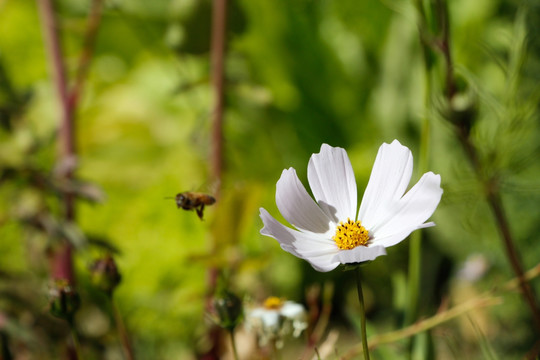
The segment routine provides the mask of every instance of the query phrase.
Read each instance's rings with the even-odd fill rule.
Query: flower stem
[[[417,10],[419,18],[419,24],[418,24],[420,40],[422,47],[425,87],[424,92],[424,104],[425,112],[423,116],[420,143],[418,172],[421,174],[426,173],[429,160],[430,130],[431,128],[430,116],[432,103],[431,96],[432,89],[431,76],[430,50],[427,44],[428,40],[426,14],[422,0],[415,0],[414,4]],[[415,321],[418,315],[418,304],[421,270],[421,261],[422,255],[421,251],[422,233],[418,231],[411,235],[409,251],[409,266],[408,303],[406,311],[405,324],[409,325]]]
[[[274,339],[271,340],[271,347],[273,358],[276,360],[281,360],[282,358],[280,348],[278,345],[278,340],[274,338]]]
[[[418,298],[420,281],[421,265],[421,241],[422,243],[421,233],[418,231],[411,235],[409,249],[408,281],[408,302],[405,317],[405,325],[409,325],[413,323],[417,317],[418,309]]]
[[[366,322],[365,307],[362,289],[361,282],[360,268],[357,266],[356,272],[357,288],[360,307],[361,325],[361,334],[362,344],[363,350],[364,360],[370,360],[367,338],[366,329]]]
[[[75,326],[74,321],[70,319],[69,324],[70,330],[72,338],[73,344],[73,348],[74,348],[77,359],[78,360],[82,360],[83,358],[81,354],[81,350],[80,343]]]
[[[226,41],[227,19],[227,0],[212,0],[212,7],[211,41],[210,54],[211,69],[210,73],[211,83],[214,98],[213,103],[211,129],[211,133],[210,172],[212,176],[212,181],[214,189],[214,196],[218,202],[221,194],[221,190],[223,170],[223,122],[225,102],[225,98],[224,94],[225,88],[225,57]],[[212,299],[215,292],[220,271],[217,266],[213,265],[207,271],[207,292],[205,302],[206,308],[208,312],[212,307]],[[214,358],[219,358],[219,349],[220,329],[214,326],[208,330],[208,338],[210,339],[211,345],[203,357]],[[213,235],[211,241],[212,241],[210,253],[215,254],[218,248],[218,237]]]
[[[114,317],[118,334],[120,338],[124,352],[125,357],[127,360],[131,360],[135,359],[134,352],[124,323],[118,307],[116,304],[116,302],[111,294],[109,297],[111,307]]]
[[[49,63],[51,75],[55,86],[61,111],[61,119],[59,127],[59,162],[67,162],[75,156],[74,124],[73,111],[69,103],[68,98],[67,81],[65,73],[65,66],[60,44],[58,30],[58,25],[53,6],[52,0],[39,0],[37,1],[47,57]],[[50,272],[53,279],[66,279],[70,284],[74,284],[74,273],[72,256],[72,245],[65,239],[56,251],[52,252],[50,262],[51,268]],[[63,192],[62,197],[64,216],[67,221],[73,221],[75,217],[75,207],[73,194]],[[68,180],[73,177],[73,169],[70,168],[62,175]]]
[[[231,328],[229,331],[230,335],[232,348],[233,354],[235,360],[239,360],[239,358],[236,345],[234,334],[234,328]]]

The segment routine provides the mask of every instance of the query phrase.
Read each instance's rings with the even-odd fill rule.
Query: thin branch
[[[60,126],[60,157],[63,158],[69,157],[75,154],[74,138],[73,133],[73,117],[72,108],[69,106],[67,82],[65,72],[65,66],[58,34],[58,27],[53,7],[52,0],[38,0],[39,10],[41,18],[42,30],[46,47],[47,56],[48,56],[51,73],[57,93],[62,116]],[[72,217],[73,213],[69,212],[69,217]]]
[[[87,22],[87,26],[83,42],[83,47],[79,59],[74,82],[69,94],[69,104],[72,110],[76,109],[82,90],[85,81],[87,77],[95,46],[102,14],[103,0],[93,0],[92,3]]]
[[[227,0],[214,0],[213,6],[212,23],[211,56],[211,77],[214,99],[214,105],[212,121],[212,145],[211,168],[213,179],[217,187],[216,192],[216,198],[220,197],[219,196],[222,178],[223,164],[223,131],[224,93],[224,63],[226,35]]]
[[[495,223],[500,232],[504,247],[506,256],[515,274],[519,279],[523,279],[523,267],[509,223],[508,219],[504,210],[499,189],[494,179],[485,177],[479,158],[477,148],[470,140],[468,130],[460,126],[456,126],[456,130],[457,136],[464,149],[467,156],[479,180],[483,187],[487,202],[495,218]],[[531,311],[536,328],[540,331],[540,310],[537,304],[536,297],[529,283],[523,280],[520,283],[522,294]]]
[[[61,110],[61,119],[59,131],[59,152],[60,164],[69,164],[75,156],[74,127],[73,114],[73,110],[69,103],[64,61],[57,29],[57,22],[53,7],[52,0],[38,0],[38,5],[45,45],[53,80],[58,96],[59,103]],[[51,274],[54,279],[65,279],[71,283],[74,283],[74,277],[72,257],[72,247],[68,241],[64,241],[59,249],[54,252],[51,257]],[[74,195],[70,193],[63,193],[64,215],[67,221],[71,221],[75,218],[74,199]],[[73,167],[68,165],[63,174],[69,180],[73,177]]]
[[[441,30],[441,40],[439,44],[440,49],[444,57],[447,66],[446,77],[446,96],[448,100],[451,100],[455,95],[457,88],[454,79],[454,68],[452,58],[450,42],[450,33],[449,12],[446,0],[437,0],[436,4]]]
[[[487,195],[487,199],[494,215],[503,239],[507,255],[520,286],[521,292],[529,306],[531,311],[533,314],[533,319],[538,330],[540,330],[540,310],[537,305],[534,293],[529,283],[525,280],[524,275],[523,267],[516,249],[514,245],[514,241],[511,233],[510,228],[499,193],[495,191],[490,191]]]
[[[214,187],[214,197],[219,201],[221,190],[223,166],[223,122],[224,100],[224,70],[226,23],[227,11],[227,0],[213,0],[212,19],[211,48],[210,50],[211,64],[211,78],[214,100],[212,116],[212,124],[210,164],[210,170]],[[207,283],[206,306],[207,311],[211,311],[213,302],[212,300],[217,284],[219,273],[219,269],[214,265],[207,270]],[[209,328],[207,335],[212,346],[203,354],[205,359],[219,359],[220,329],[216,326]],[[217,248],[217,242],[220,240],[214,234],[211,252],[215,252]]]
[[[315,322],[313,329],[307,340],[305,349],[299,359],[305,359],[311,357],[312,353],[317,351],[317,347],[327,328],[332,310],[332,300],[334,292],[334,282],[326,282],[322,290],[321,309],[318,309],[318,304],[320,296],[321,290],[320,286],[316,286],[306,293],[306,300],[310,309],[310,317],[313,322]],[[314,308],[316,309],[314,313],[311,313]]]
[[[109,298],[110,303],[118,332],[120,337],[126,360],[135,360],[135,354],[130,339],[129,335],[124,323],[122,316],[118,307],[115,300],[111,294]]]
[[[61,111],[61,119],[59,129],[59,167],[62,171],[60,175],[68,180],[72,180],[74,176],[76,151],[74,131],[75,125],[74,115],[82,87],[87,74],[101,15],[102,0],[94,0],[89,16],[88,25],[83,48],[80,58],[75,84],[69,93],[64,60],[62,53],[57,21],[52,0],[37,0],[46,50],[51,74],[56,90]],[[74,284],[74,275],[72,259],[72,246],[65,240],[58,249],[51,253],[50,262],[51,274],[54,279],[65,279]],[[63,200],[64,216],[67,221],[73,221],[75,217],[75,194],[70,191],[63,191]]]
[[[478,179],[483,186],[487,202],[495,218],[495,221],[501,235],[506,252],[505,253],[515,274],[520,281],[521,292],[531,311],[536,328],[540,331],[540,309],[536,300],[536,297],[531,286],[524,280],[523,265],[516,247],[516,243],[511,231],[501,198],[501,194],[494,178],[492,177],[486,177],[479,155],[478,149],[470,139],[470,124],[463,123],[461,124],[454,124],[457,137],[463,147],[466,154]],[[441,27],[441,34],[436,48],[441,52],[445,60],[446,66],[446,89],[445,96],[448,104],[452,104],[452,100],[457,88],[454,72],[454,67],[450,43],[450,31],[449,12],[448,5],[446,0],[437,0],[437,10]],[[428,46],[425,42],[422,46]]]

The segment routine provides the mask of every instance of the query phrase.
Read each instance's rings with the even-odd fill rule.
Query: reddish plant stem
[[[532,288],[524,277],[524,272],[522,262],[513,237],[498,188],[494,179],[484,179],[482,168],[478,157],[477,150],[468,137],[468,131],[457,128],[457,135],[474,170],[477,177],[483,186],[487,202],[494,216],[496,224],[501,235],[505,249],[505,253],[518,280],[522,295],[528,305],[533,316],[533,320],[537,329],[540,330],[540,310],[536,302],[536,298]]]
[[[101,16],[102,0],[93,0],[82,52],[80,57],[75,84],[69,93],[64,62],[52,0],[37,0],[47,56],[49,60],[50,70],[58,96],[61,113],[61,120],[59,130],[59,162],[65,170],[61,175],[68,180],[72,179],[74,175],[73,159],[76,155],[74,130],[75,125],[74,116],[83,84],[87,74]],[[65,240],[59,248],[52,252],[50,259],[51,275],[53,279],[65,279],[74,284],[73,255],[72,246]],[[67,192],[62,195],[63,199],[64,217],[66,221],[75,221],[75,195]]]
[[[214,0],[213,4],[212,23],[211,54],[211,78],[214,100],[214,107],[212,115],[212,141],[211,172],[216,185],[216,199],[220,195],[223,166],[223,129],[224,95],[224,63],[226,35],[227,0]]]
[[[522,294],[528,304],[533,315],[533,319],[538,330],[540,330],[540,311],[537,306],[534,293],[529,283],[525,280],[523,267],[516,248],[515,248],[513,239],[509,224],[504,209],[500,195],[496,190],[492,190],[491,186],[487,195],[487,200],[491,208],[499,227],[508,258],[515,274],[516,274]]]
[[[313,323],[313,328],[306,343],[305,348],[300,358],[301,359],[311,358],[312,353],[316,350],[317,345],[324,334],[327,328],[332,309],[332,299],[334,291],[334,284],[327,281],[324,285],[322,298],[321,295],[321,287],[314,288],[306,293],[306,299],[309,309],[309,323]],[[319,310],[319,299],[321,302],[321,307]]]
[[[125,325],[115,300],[113,298],[112,293],[109,298],[117,329],[121,340],[124,353],[126,360],[135,360],[135,355],[132,344]]]
[[[483,186],[487,202],[494,216],[498,228],[502,238],[505,249],[505,253],[518,280],[522,295],[528,305],[533,316],[533,321],[538,331],[540,331],[540,309],[536,301],[536,297],[530,284],[525,280],[522,262],[516,246],[504,208],[499,190],[494,177],[486,177],[478,154],[478,150],[471,140],[468,125],[455,125],[456,134],[473,168],[477,177]],[[447,4],[445,0],[437,0],[437,6],[441,27],[441,39],[437,46],[443,55],[446,65],[446,98],[449,105],[457,89],[455,81],[453,61],[450,48],[449,12]]]
[[[65,73],[65,69],[57,28],[57,23],[53,7],[52,0],[38,0],[38,6],[41,19],[42,29],[48,59],[61,110],[61,120],[59,130],[59,153],[60,163],[68,164],[75,155],[73,108],[70,104]],[[50,261],[51,263],[51,275],[53,279],[64,279],[74,284],[74,277],[72,257],[72,248],[68,241],[63,241],[59,248],[52,252]],[[64,216],[67,221],[71,221],[75,218],[74,195],[69,193],[64,193],[63,198]],[[73,175],[73,169],[69,165],[63,176],[70,180]]]
[[[211,84],[213,92],[212,130],[211,137],[210,171],[214,188],[214,197],[219,200],[221,192],[223,165],[223,123],[224,101],[224,70],[225,44],[227,9],[227,0],[213,0],[212,19],[211,46],[210,52],[211,62]],[[219,359],[219,355],[220,329],[216,326],[209,328],[208,336],[212,347],[199,357],[199,359],[210,360]],[[208,269],[207,278],[207,288],[206,307],[207,311],[211,311],[213,302],[212,300],[217,284],[219,274],[219,270],[216,266],[212,266]],[[212,247],[214,252],[217,247],[218,240],[214,234]]]
[[[75,154],[75,150],[73,120],[73,109],[69,104],[69,99],[64,63],[62,55],[60,42],[57,30],[57,25],[56,18],[53,7],[52,0],[38,0],[39,9],[42,21],[42,29],[48,58],[55,87],[58,95],[62,118],[61,119],[59,138],[60,140],[60,157],[63,158],[69,157]],[[66,210],[66,217],[73,217],[74,213],[73,209]]]
[[[214,97],[214,106],[212,120],[212,133],[211,172],[214,183],[216,187],[215,194],[216,200],[220,198],[223,166],[223,128],[224,94],[224,66],[227,1],[225,0],[214,0],[213,6],[212,21],[211,56],[211,78]],[[209,269],[208,284],[210,290],[215,289],[218,273],[216,268]]]

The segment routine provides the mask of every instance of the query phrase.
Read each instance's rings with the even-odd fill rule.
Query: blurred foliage
[[[351,336],[357,322],[353,280],[347,272],[317,273],[309,265],[283,252],[275,242],[260,235],[259,206],[278,214],[274,201],[275,184],[283,168],[294,167],[305,182],[308,157],[326,143],[348,149],[360,189],[365,187],[379,145],[397,138],[418,156],[421,117],[430,117],[432,129],[429,170],[441,174],[445,193],[434,219],[438,226],[423,231],[422,316],[430,316],[443,302],[458,303],[513,277],[482,189],[444,116],[444,62],[437,53],[433,57],[432,103],[425,105],[426,80],[414,6],[405,0],[363,1],[344,0],[230,1],[226,71],[226,103],[224,133],[226,169],[219,203],[206,209],[203,223],[194,213],[177,210],[172,198],[180,191],[215,192],[209,176],[211,99],[209,50],[212,2],[208,0],[105,1],[96,46],[77,116],[77,181],[67,184],[59,182],[56,137],[59,111],[47,64],[36,5],[33,1],[0,0],[0,335],[18,355],[59,357],[69,328],[46,313],[48,274],[46,255],[59,231],[76,243],[76,266],[82,306],[75,319],[88,358],[117,359],[121,354],[113,316],[105,297],[92,283],[89,267],[97,258],[114,252],[122,280],[114,294],[140,359],[190,358],[205,347],[204,297],[207,291],[207,268],[216,267],[227,273],[234,291],[256,300],[272,295],[303,301],[310,286],[328,281],[337,282],[329,327],[342,329],[337,348],[345,350],[358,340]],[[539,97],[540,56],[538,0],[450,1],[452,48],[460,84],[458,100],[466,115],[475,117],[470,132],[480,151],[486,177],[496,177],[526,269],[538,264],[540,228]],[[424,341],[432,341],[431,355],[437,358],[519,358],[530,349],[534,338],[530,316],[518,293],[504,296],[504,305],[487,308],[438,328]],[[406,241],[364,269],[370,335],[402,326],[406,290],[407,245]],[[60,0],[56,2],[68,75],[76,73],[90,0]],[[59,213],[59,194],[68,187],[86,200],[77,204],[77,224],[64,224]],[[474,280],[464,275],[473,254],[479,256],[485,267]],[[391,359],[404,350],[404,342],[378,349],[377,357]],[[540,294],[540,282],[533,282],[536,292]]]

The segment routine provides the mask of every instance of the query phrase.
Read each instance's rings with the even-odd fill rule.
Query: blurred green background
[[[404,0],[364,1],[340,0],[230,0],[227,35],[224,137],[224,175],[219,204],[206,209],[203,223],[193,213],[177,210],[171,197],[182,191],[216,192],[209,175],[212,101],[209,52],[212,2],[207,0],[105,1],[91,67],[76,115],[77,177],[101,187],[106,197],[100,203],[78,202],[76,219],[85,239],[102,238],[120,251],[116,259],[123,278],[115,296],[140,359],[189,359],[204,346],[206,323],[204,311],[208,267],[224,269],[235,292],[258,301],[271,294],[304,303],[307,289],[315,284],[336,283],[330,327],[341,328],[342,340],[355,331],[350,309],[356,306],[353,279],[344,272],[318,273],[307,264],[282,251],[274,240],[260,236],[259,206],[281,219],[274,202],[275,184],[284,168],[294,167],[305,184],[308,158],[324,143],[344,147],[352,160],[361,197],[379,146],[396,138],[411,149],[418,165],[422,118],[430,118],[429,170],[442,175],[444,197],[433,217],[438,226],[423,231],[421,316],[432,316],[442,303],[457,304],[514,277],[482,189],[443,112],[444,62],[440,54],[432,54],[431,86],[428,90],[414,4]],[[536,266],[540,257],[540,187],[538,86],[540,73],[539,1],[450,1],[451,41],[463,108],[476,111],[472,137],[479,150],[486,177],[496,176],[525,269]],[[36,2],[27,0],[0,0],[0,164],[3,169],[30,166],[50,173],[58,161],[55,134],[60,119],[57,95],[51,81]],[[36,319],[47,310],[48,267],[45,253],[49,239],[18,220],[46,203],[55,209],[55,198],[27,185],[23,176],[3,177],[0,189],[0,315],[10,320],[16,331],[1,327],[30,358],[45,349],[52,359],[60,353]],[[425,356],[444,359],[483,358],[519,359],[531,348],[535,337],[531,316],[519,293],[505,294],[504,303],[445,324],[432,333],[433,346]],[[401,327],[405,305],[408,241],[404,241],[364,269],[370,333],[375,334]],[[119,344],[99,297],[89,282],[88,264],[105,250],[84,240],[75,255],[82,302],[77,318],[89,357],[119,359]],[[73,76],[81,50],[90,1],[55,1],[68,75]],[[473,255],[484,271],[471,281],[464,273],[463,264]],[[394,358],[403,352],[403,344],[381,349],[376,358]],[[339,354],[358,342],[354,336],[339,343]],[[14,301],[13,293],[27,300],[27,304]],[[534,288],[540,292],[540,281],[532,282]],[[433,94],[426,104],[426,90]]]

